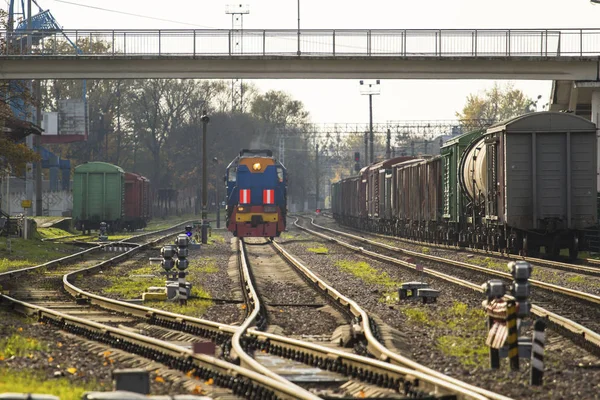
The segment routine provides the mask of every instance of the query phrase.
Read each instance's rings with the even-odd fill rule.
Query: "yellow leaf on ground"
[[[108,362],[104,362],[103,365],[106,366],[108,365]]]
[[[54,358],[53,360],[53,357],[50,356],[48,359],[49,364],[50,363],[53,362]]]
[[[241,307],[242,309],[246,309],[246,305],[244,304],[242,304]]]
[[[30,353],[28,356],[28,358],[32,359],[33,358],[33,354]]]
[[[60,348],[63,346],[61,342],[57,342],[57,347]]]
[[[214,381],[213,378],[210,378],[204,383],[208,385],[213,385]]]
[[[105,351],[103,354],[104,357],[107,358],[111,355],[111,352],[109,351]]]
[[[75,374],[77,371],[77,369],[73,367],[69,368],[68,367],[67,371],[72,374]]]
[[[195,386],[194,391],[193,389],[192,394],[200,394],[200,395],[205,393],[203,389],[199,386]]]
[[[196,371],[196,369],[193,369],[191,370],[186,373],[187,378],[188,377],[189,378],[193,376]]]
[[[23,330],[22,326],[21,328],[20,326],[18,329],[19,332],[22,332]]]
[[[0,355],[0,361],[3,361],[4,360],[4,356]]]
[[[165,381],[162,377],[158,376],[155,379],[155,381],[160,383],[164,383]]]
[[[365,392],[361,390],[358,394],[358,397],[361,398],[366,398],[366,394]]]

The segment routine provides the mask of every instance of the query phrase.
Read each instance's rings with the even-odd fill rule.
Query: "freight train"
[[[124,229],[131,231],[146,227],[151,217],[151,202],[150,181],[143,176],[125,171],[117,165],[101,162],[87,162],[76,167],[74,171],[73,192],[73,217],[75,229],[89,232],[93,229],[98,229],[101,222],[106,222],[110,233],[118,232]]]
[[[597,141],[595,124],[571,113],[539,112],[527,114],[493,125],[487,129],[466,133],[445,142],[439,156],[428,156],[396,158],[365,167],[355,176],[332,184],[332,211],[335,219],[342,224],[361,229],[435,243],[504,251],[522,255],[537,256],[542,246],[550,256],[557,256],[562,249],[568,249],[571,258],[576,258],[579,251],[587,248],[585,232],[597,225]]]
[[[287,173],[285,167],[273,157],[271,150],[251,150],[245,149],[227,166],[225,179],[227,190],[226,222],[228,230],[238,237],[277,237],[286,229],[287,199]]]

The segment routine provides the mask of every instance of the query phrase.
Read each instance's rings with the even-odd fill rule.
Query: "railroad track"
[[[23,312],[36,315],[40,320],[70,332],[131,352],[160,361],[172,368],[184,371],[193,371],[193,375],[206,379],[213,378],[217,385],[230,388],[235,392],[249,398],[317,398],[311,394],[282,379],[271,378],[248,370],[244,365],[257,367],[243,348],[271,353],[311,365],[345,374],[383,387],[401,382],[408,395],[415,395],[427,389],[436,395],[455,393],[458,398],[471,399],[507,399],[502,396],[463,383],[421,366],[392,353],[375,340],[370,340],[370,347],[380,360],[371,359],[342,351],[260,331],[250,327],[259,315],[260,307],[253,307],[249,317],[240,328],[149,308],[102,297],[79,289],[72,282],[78,274],[92,273],[98,269],[120,261],[151,243],[135,246],[128,251],[91,267],[74,271],[69,270],[63,277],[63,286],[78,302],[97,306],[132,317],[145,320],[152,324],[196,335],[210,338],[218,343],[226,343],[230,339],[234,355],[240,358],[241,367],[207,356],[194,354],[184,348],[124,329],[117,328],[6,296],[0,298]],[[361,316],[366,338],[373,337],[368,316],[354,303],[326,285],[322,288],[354,314]],[[311,280],[319,281],[310,271],[306,271]],[[13,271],[12,277],[20,275],[20,271]],[[409,365],[408,368],[393,364]]]
[[[213,379],[216,385],[230,389],[235,394],[245,398],[256,399],[317,399],[313,395],[294,385],[286,384],[229,362],[201,354],[195,354],[190,350],[163,340],[137,333],[133,330],[107,325],[128,323],[143,319],[164,325],[171,325],[168,320],[159,320],[153,312],[158,310],[133,305],[83,292],[70,282],[78,275],[90,273],[117,263],[160,241],[164,240],[178,232],[162,236],[143,244],[135,244],[128,242],[118,242],[128,249],[116,256],[91,266],[70,265],[65,269],[54,271],[53,275],[61,275],[65,291],[73,295],[76,305],[52,291],[18,293],[24,300],[0,294],[0,300],[7,302],[15,309],[26,314],[35,314],[40,321],[71,333],[150,359],[158,361],[171,368],[205,380]],[[171,321],[182,322],[181,315],[166,313],[162,313]],[[131,241],[136,241],[158,233],[154,232],[127,239]],[[35,270],[28,267],[27,271],[12,271],[11,278]],[[212,322],[209,327],[218,330],[224,327]],[[225,326],[233,335],[237,328]],[[105,306],[101,309],[90,309],[94,306]],[[176,230],[178,226],[160,232]],[[54,267],[60,262],[50,263]]]
[[[528,257],[482,249],[478,249],[469,247],[462,247],[416,240],[400,237],[370,232],[361,231],[352,227],[345,226],[345,228],[363,234],[367,234],[372,236],[390,240],[394,240],[406,243],[463,252],[467,252],[489,256],[493,256],[508,261],[516,261],[521,260],[529,262],[538,266],[543,266],[564,271],[587,275],[600,277],[600,260],[588,258],[580,260],[584,265],[562,262],[536,257]],[[333,219],[332,215],[321,213],[323,217]]]
[[[257,349],[289,357],[302,362],[308,361],[310,365],[351,376],[369,383],[398,388],[408,388],[407,395],[414,395],[416,389],[420,392],[429,392],[436,395],[453,394],[460,398],[474,398],[507,399],[506,397],[468,384],[428,368],[389,350],[377,338],[377,328],[372,319],[356,302],[340,293],[334,288],[318,277],[277,243],[273,241],[272,246],[305,277],[314,283],[319,290],[354,315],[358,324],[354,329],[363,335],[367,343],[367,349],[374,358],[368,358],[336,349],[298,340],[281,337],[251,329],[247,331],[258,339],[247,345]],[[253,286],[250,272],[244,272],[244,285],[251,295],[255,318],[260,314],[260,301]],[[246,258],[243,253],[241,259]]]
[[[600,354],[600,336],[598,326],[600,319],[595,316],[598,311],[599,296],[588,294],[534,280],[530,280],[532,285],[566,296],[571,296],[576,299],[587,302],[587,305],[577,307],[577,310],[567,310],[567,315],[562,315],[536,305],[532,305],[532,312],[535,316],[546,318],[556,330],[566,334],[574,341],[594,354]],[[510,274],[458,261],[444,259],[440,257],[405,250],[368,239],[315,224],[311,217],[311,226],[330,233],[326,235],[300,225],[296,219],[295,226],[313,235],[338,244],[357,252],[373,258],[412,269],[416,269],[416,263],[401,260],[394,256],[385,255],[378,252],[368,250],[361,246],[356,246],[335,238],[331,234],[340,236],[396,254],[404,254],[414,258],[419,258],[438,263],[446,263],[455,267],[464,268],[473,271],[512,280]],[[424,268],[423,273],[484,293],[481,285],[458,277],[441,272],[436,269]],[[550,303],[547,295],[544,300],[545,305]],[[567,317],[571,317],[581,320],[576,322]]]

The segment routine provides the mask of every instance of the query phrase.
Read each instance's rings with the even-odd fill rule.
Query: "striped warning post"
[[[510,362],[510,366],[511,370],[515,371],[519,371],[519,363],[518,340],[517,317],[516,309],[516,305],[515,301],[507,301],[507,322],[508,334],[507,341],[509,349],[508,350],[508,355]]]
[[[179,271],[178,276],[178,280],[179,286],[178,290],[179,292],[179,296],[180,304],[185,305],[187,304],[187,299],[186,276],[186,272],[184,271]]]
[[[544,356],[545,334],[546,323],[541,319],[537,319],[534,325],[531,359],[531,385],[541,385],[543,381],[544,363]]]

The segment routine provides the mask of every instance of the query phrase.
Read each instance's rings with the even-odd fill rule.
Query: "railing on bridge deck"
[[[108,56],[112,57],[165,56],[189,57],[204,56],[304,56],[349,57],[389,56],[404,57],[529,57],[577,57],[600,55],[600,29],[509,29],[505,30],[475,29],[412,30],[301,30],[299,34],[297,30],[87,30],[39,31],[0,32],[0,56],[62,56],[82,57],[89,56]],[[232,46],[234,40],[241,41],[241,52]],[[69,41],[75,43],[81,51],[77,52]]]

